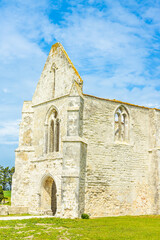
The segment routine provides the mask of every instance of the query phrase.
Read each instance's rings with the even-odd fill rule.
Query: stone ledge
[[[132,146],[134,145],[129,142],[127,142],[123,141],[125,142],[118,141],[114,141],[114,145],[125,145]]]
[[[70,94],[65,94],[67,95],[60,96],[46,101],[35,104],[33,103],[32,107],[35,107],[46,104],[50,102],[53,102],[62,98],[68,97],[69,95]]]
[[[16,152],[35,152],[34,148],[29,146],[22,146],[18,147],[15,151]]]
[[[71,175],[62,175],[62,178],[79,178],[79,176]]]
[[[12,206],[8,206],[8,210],[9,214],[28,214],[28,207],[24,207],[20,206],[22,207]]]
[[[68,107],[67,111],[76,111],[74,112],[78,111],[77,112],[80,110],[80,107]]]
[[[85,144],[88,144],[87,140],[81,137],[77,136],[67,136],[63,138],[62,141],[65,142],[81,142]]]
[[[62,160],[63,159],[63,155],[60,153],[53,153],[51,154],[46,154],[38,158],[31,161],[32,162],[39,162],[51,160],[52,161],[58,160]]]
[[[71,169],[67,170],[69,169],[63,169],[62,172],[62,178],[68,177],[79,178],[79,171],[74,171],[76,170],[72,171],[74,170],[71,171]]]
[[[8,207],[10,206],[6,205],[0,205],[0,215],[8,215],[9,214]]]
[[[148,150],[148,152],[150,152],[160,150],[160,146],[158,146],[156,147]]]

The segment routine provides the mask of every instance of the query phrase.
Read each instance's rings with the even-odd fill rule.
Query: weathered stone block
[[[8,206],[6,205],[1,205],[0,208],[0,215],[8,215],[9,213]]]

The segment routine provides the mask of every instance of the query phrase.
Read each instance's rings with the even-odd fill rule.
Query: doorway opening
[[[47,177],[46,177],[42,183],[41,201],[41,206],[45,213],[51,215],[55,215],[57,210],[57,197],[56,195],[57,191],[55,182],[53,178],[49,176]]]

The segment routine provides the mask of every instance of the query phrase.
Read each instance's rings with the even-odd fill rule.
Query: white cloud
[[[108,97],[123,100],[141,105],[149,105],[152,101],[152,106],[156,105],[160,105],[159,96],[160,92],[154,88],[159,84],[159,76],[158,65],[156,68],[155,61],[157,65],[160,63],[160,59],[151,58],[154,51],[160,51],[160,46],[158,42],[155,42],[155,34],[157,25],[146,23],[147,13],[147,7],[141,8],[139,11],[138,7],[142,7],[135,2],[135,11],[132,12],[129,8],[122,6],[118,1],[108,4],[109,1],[106,1],[108,7],[100,10],[94,7],[84,7],[81,5],[72,8],[72,12],[70,14],[66,14],[64,24],[56,27],[55,36],[62,42],[73,61],[79,70],[84,80],[84,88],[86,93],[92,94],[108,98]],[[159,7],[154,13],[158,16]],[[137,14],[135,13],[137,6]],[[133,87],[129,88],[131,84]]]
[[[9,93],[11,91],[9,89],[5,88],[1,90],[5,93]]]
[[[18,138],[19,128],[18,123],[19,125],[20,120],[15,120],[17,121],[0,122],[0,144],[10,144],[8,145],[18,143]]]

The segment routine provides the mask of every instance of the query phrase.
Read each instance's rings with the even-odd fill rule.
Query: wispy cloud
[[[5,88],[1,90],[5,93],[9,93],[11,91],[9,89]]]
[[[13,144],[18,143],[18,138],[19,128],[18,123],[19,125],[20,120],[15,120],[17,121],[0,122],[0,144]]]
[[[135,7],[137,7],[134,12],[119,1],[113,2],[109,4],[107,0],[102,9],[94,6],[87,6],[79,5],[79,7],[73,7],[71,12],[65,15],[65,20],[61,26],[57,26],[55,33],[56,39],[60,39],[60,40],[71,54],[74,62],[84,77],[84,86],[86,83],[88,92],[93,92],[96,94],[98,85],[99,89],[98,95],[108,98],[108,87],[110,92],[109,96],[112,98],[117,98],[138,104],[149,105],[151,101],[153,105],[160,105],[159,96],[158,94],[149,94],[143,89],[149,89],[156,93],[160,93],[154,88],[159,85],[159,80],[160,75],[159,69],[160,59],[157,55],[160,50],[159,39],[160,36],[157,33],[157,26],[159,26],[159,19],[160,5],[155,8],[134,2]],[[96,78],[95,84],[90,85],[90,89],[88,86],[91,77]],[[135,88],[130,88],[129,85],[135,85]],[[119,95],[116,94],[119,87]],[[104,88],[106,85],[105,94],[104,92]],[[137,91],[133,91],[133,89],[137,89]],[[141,88],[136,88],[138,85]],[[124,97],[124,92],[126,93]]]

